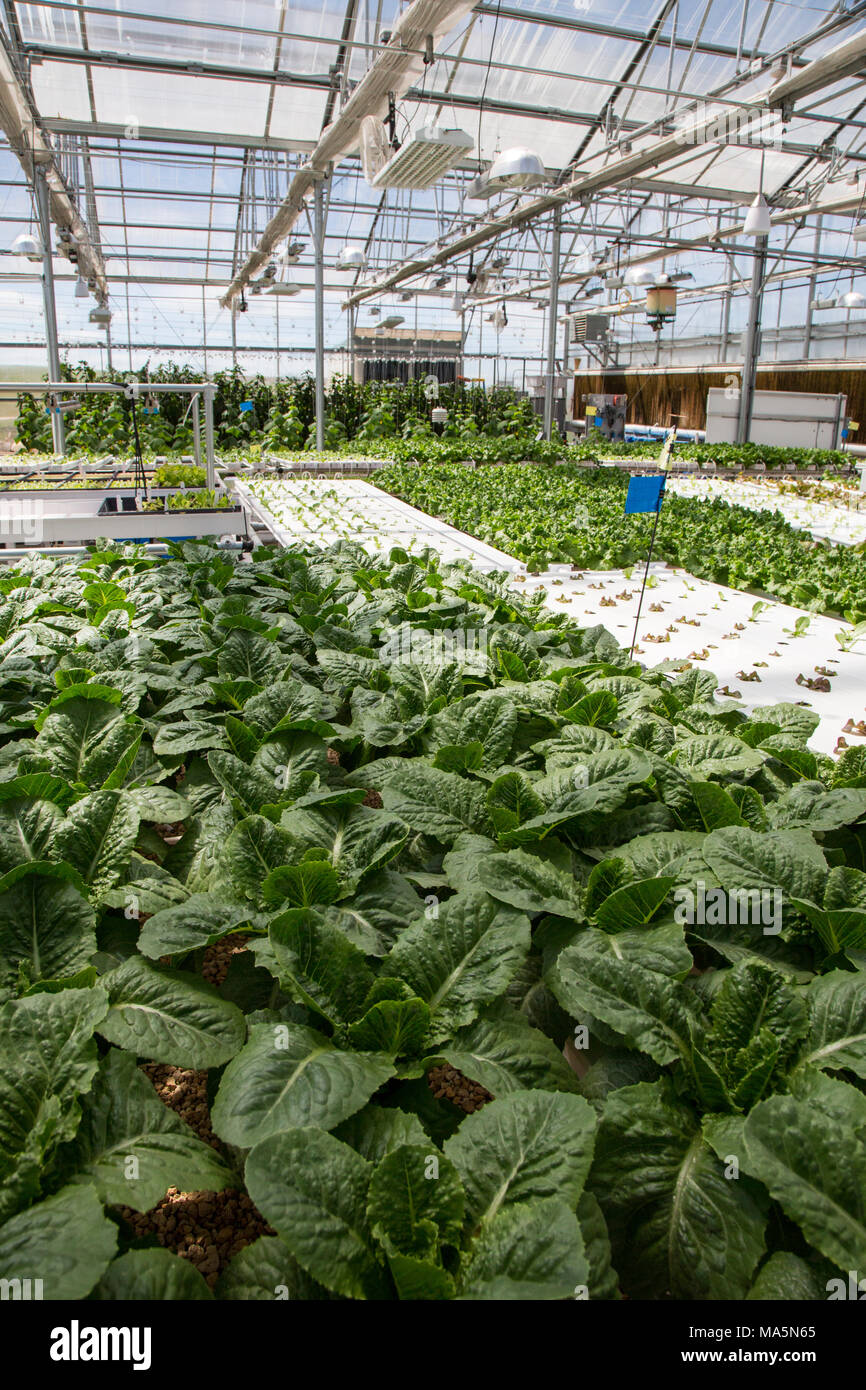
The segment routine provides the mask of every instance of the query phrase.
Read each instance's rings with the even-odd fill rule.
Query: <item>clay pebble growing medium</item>
[[[468,1114],[474,1113],[495,1098],[491,1093],[478,1083],[473,1081],[456,1068],[447,1063],[430,1069],[428,1076],[428,1084],[435,1098],[448,1100],[461,1110]]]
[[[246,1194],[236,1189],[182,1192],[172,1186],[161,1201],[149,1212],[139,1213],[125,1206],[117,1209],[137,1241],[155,1237],[161,1246],[193,1264],[212,1290],[220,1274],[234,1256],[261,1236],[274,1234]],[[207,1071],[193,1071],[163,1064],[142,1064],[141,1070],[152,1083],[159,1098],[194,1131],[200,1140],[219,1152],[224,1148],[212,1131],[207,1093]]]
[[[205,949],[202,966],[202,977],[209,983],[218,987],[223,984],[233,958],[245,951],[249,936],[243,933],[237,933],[216,942]]]
[[[212,1290],[219,1276],[237,1254],[262,1236],[273,1236],[273,1231],[257,1210],[248,1195],[235,1189],[220,1191],[180,1192],[175,1188],[169,1188],[164,1198],[151,1211],[141,1214],[122,1207],[118,1209],[136,1240],[155,1237],[161,1247],[190,1262],[204,1278]]]
[[[189,1125],[202,1141],[219,1150],[221,1146],[211,1127],[207,1091],[207,1071],[196,1071],[158,1063],[143,1063],[140,1068],[152,1083],[160,1100]]]

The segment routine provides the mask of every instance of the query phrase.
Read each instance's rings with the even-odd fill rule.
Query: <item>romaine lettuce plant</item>
[[[715,699],[712,673],[640,668],[601,627],[583,630],[514,593],[507,580],[394,549],[385,560],[346,542],[312,553],[265,550],[237,559],[206,543],[175,545],[167,562],[107,543],[73,564],[33,557],[0,577],[0,988],[6,1058],[0,1079],[0,1276],[43,1278],[46,1298],[545,1299],[826,1297],[827,1280],[866,1266],[863,1148],[866,1101],[866,794],[860,759],[829,760],[807,749],[817,717],[795,704],[745,712]],[[150,1211],[169,1189],[246,1192],[271,1229],[225,1264],[214,1290],[178,1255],[139,1247],[125,1213]],[[154,1092],[146,1062],[206,1072],[214,1143],[204,1143]],[[442,1070],[473,1082],[487,1102],[467,1114],[429,1084]],[[202,975],[208,951],[233,940],[244,944],[217,988]]]

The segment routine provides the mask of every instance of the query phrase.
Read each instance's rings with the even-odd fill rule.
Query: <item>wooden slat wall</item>
[[[706,398],[709,387],[724,387],[736,373],[732,365],[730,371],[697,369],[690,371],[651,373],[579,373],[575,375],[575,418],[582,417],[581,396],[589,393],[627,394],[629,398],[627,418],[630,423],[662,426],[676,424],[682,428],[703,429],[706,422]],[[781,366],[758,369],[757,389],[832,394],[844,393],[848,398],[848,416],[861,424],[860,431],[852,436],[855,441],[866,442],[866,371],[863,367],[796,370]]]

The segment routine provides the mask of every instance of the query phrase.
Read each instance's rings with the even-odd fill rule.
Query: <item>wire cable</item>
[[[501,11],[501,0],[497,0],[497,4],[493,30],[487,64],[479,104],[478,130],[477,145],[479,160],[481,157],[481,134],[484,106],[491,69]]]

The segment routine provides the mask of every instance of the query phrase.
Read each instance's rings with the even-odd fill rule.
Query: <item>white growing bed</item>
[[[704,477],[688,477],[670,476],[666,485],[667,490],[681,496],[716,499],[753,510],[777,511],[795,528],[808,532],[817,539],[826,539],[845,544],[856,544],[866,541],[866,510],[849,509],[783,492],[773,487],[771,483],[746,482]],[[861,495],[854,491],[853,497]]]
[[[706,582],[659,562],[650,566],[650,587],[646,591],[638,630],[637,659],[649,667],[664,661],[692,660],[695,666],[716,673],[721,686],[741,693],[739,704],[748,709],[781,701],[805,701],[822,720],[809,745],[816,751],[832,753],[848,718],[863,719],[866,694],[866,643],[847,653],[840,648],[835,635],[850,625],[773,602],[750,622],[756,597]],[[644,566],[634,567],[628,579],[623,571],[590,572],[575,577],[568,565],[558,565],[518,586],[531,592],[539,584],[546,589],[546,602],[553,610],[564,611],[581,626],[602,623],[625,648],[631,644]],[[797,684],[797,675],[817,679],[816,665],[839,674],[830,678],[831,692],[821,693]],[[791,637],[797,617],[810,618],[805,637]],[[744,681],[738,673],[758,674],[759,682]],[[862,741],[855,734],[845,735],[852,746]],[[666,636],[669,640],[657,643],[648,639]],[[650,611],[653,604],[662,606],[662,612]]]
[[[715,672],[722,687],[741,692],[740,704],[747,709],[783,701],[805,701],[822,720],[810,743],[815,751],[832,753],[847,718],[863,719],[866,690],[866,645],[845,653],[834,636],[849,625],[773,602],[751,621],[755,597],[697,579],[684,572],[655,562],[645,597],[638,635],[638,659],[650,667],[665,661],[693,661],[694,666]],[[625,648],[631,644],[643,569],[635,566],[628,579],[623,571],[573,573],[568,565],[557,565],[537,576],[528,575],[524,563],[360,481],[279,479],[257,482],[254,493],[246,482],[234,480],[233,487],[246,510],[266,526],[281,545],[316,544],[325,547],[343,538],[358,542],[372,555],[386,554],[393,546],[418,551],[429,544],[446,561],[466,558],[476,569],[511,571],[516,589],[528,594],[543,588],[547,607],[565,613],[581,626],[604,625]],[[816,692],[796,683],[798,674],[815,679],[817,665],[836,672],[829,693]],[[810,619],[805,637],[790,636],[799,617]],[[737,672],[758,673],[760,682],[744,681]],[[853,746],[861,740],[853,734],[845,736]],[[648,639],[661,636],[670,640],[654,643]]]
[[[297,479],[288,478],[251,483],[235,478],[231,484],[240,501],[285,546],[301,543],[327,547],[344,538],[359,543],[370,553],[387,555],[394,546],[418,552],[427,545],[435,548],[445,562],[466,558],[478,570],[511,569],[520,564],[504,553],[359,480]]]

